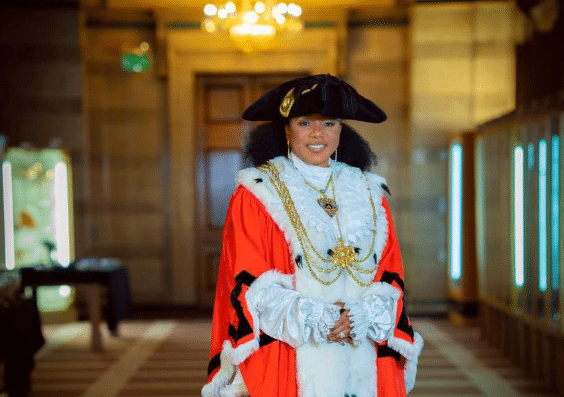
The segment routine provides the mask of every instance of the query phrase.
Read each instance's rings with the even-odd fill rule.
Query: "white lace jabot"
[[[324,189],[333,170],[332,167],[332,161],[333,160],[329,159],[329,167],[323,167],[309,164],[300,159],[292,153],[290,155],[290,160],[294,166],[303,177],[309,182],[315,186],[319,189]]]

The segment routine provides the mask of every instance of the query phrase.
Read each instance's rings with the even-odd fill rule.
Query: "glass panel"
[[[235,177],[238,171],[242,169],[243,163],[242,155],[240,151],[217,151],[215,152],[210,152],[207,157],[207,162],[209,189],[208,193],[209,213],[208,223],[213,227],[222,227],[226,216],[230,198],[236,187]]]
[[[513,172],[513,156],[510,143],[511,132],[507,130],[481,135],[477,144],[478,150],[476,161],[476,180],[478,185],[476,191],[480,194],[477,198],[478,244],[478,254],[481,294],[504,303],[510,303],[513,270],[511,265],[512,249],[511,244],[512,236],[511,232],[512,215],[511,211],[513,196],[511,176]]]
[[[476,187],[477,257],[480,282],[480,294],[499,301],[509,303],[513,308],[544,319],[554,327],[564,327],[564,304],[562,293],[564,289],[564,280],[562,259],[564,255],[563,238],[563,223],[560,206],[564,189],[561,179],[563,150],[564,118],[564,114],[557,116],[541,117],[530,123],[519,122],[505,130],[487,131],[478,137],[475,150],[476,174]]]
[[[3,207],[6,269],[12,269],[39,264],[68,267],[74,256],[72,217],[72,201],[70,181],[70,159],[63,151],[50,149],[38,150],[25,150],[21,148],[12,148],[7,151],[2,167],[2,187],[4,200]],[[43,287],[38,289],[38,301],[39,309],[44,312],[52,312],[68,310],[74,299],[72,289],[64,287]]]
[[[7,268],[15,268],[37,264],[55,264],[67,267],[70,263],[72,256],[70,215],[72,210],[69,198],[70,194],[68,158],[62,151],[46,149],[39,151],[30,151],[19,148],[8,149],[3,166],[4,215],[6,220],[6,242],[10,244],[10,250],[6,246],[7,255],[12,255],[6,262]]]
[[[475,146],[475,151],[476,197],[476,245],[477,249],[478,281],[480,295],[485,295],[486,291],[484,287],[487,279],[486,274],[487,247],[486,234],[486,220],[485,203],[486,184],[484,160],[484,138],[477,138]]]
[[[538,313],[538,308],[542,306],[539,302],[538,286],[539,274],[539,253],[538,249],[539,237],[539,184],[540,154],[542,149],[539,148],[539,132],[543,127],[537,123],[522,124],[519,140],[523,143],[523,150],[526,146],[526,158],[523,165],[523,246],[523,278],[519,294],[520,298],[520,307],[528,313],[533,314]]]
[[[539,202],[538,195],[539,171],[540,165],[538,141],[536,134],[536,127],[532,124],[527,126],[527,133],[524,139],[529,142],[527,145],[527,166],[525,171],[524,184],[524,200],[525,204],[524,209],[524,247],[525,264],[524,275],[525,279],[521,294],[523,308],[529,313],[533,313],[533,295],[537,296],[538,284],[538,261],[539,219],[538,206]]]

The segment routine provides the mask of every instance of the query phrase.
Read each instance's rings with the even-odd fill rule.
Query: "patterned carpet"
[[[206,375],[210,330],[210,321],[172,320],[168,321],[128,321],[120,325],[120,337],[112,337],[104,330],[104,351],[97,353],[90,350],[89,323],[44,326],[44,332],[47,342],[46,346],[38,353],[36,366],[32,378],[32,391],[28,397],[186,397],[198,396]],[[414,326],[425,338],[425,346],[421,355],[417,382],[414,391],[409,395],[415,397],[439,396],[448,397],[492,396],[501,397],[558,397],[527,378],[526,374],[512,367],[509,361],[479,340],[479,334],[476,328],[454,326],[443,320],[415,319]]]

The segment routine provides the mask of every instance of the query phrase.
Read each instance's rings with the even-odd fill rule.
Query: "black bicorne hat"
[[[266,93],[246,109],[243,114],[243,119],[251,121],[276,121],[311,114],[320,114],[327,117],[350,120],[356,120],[374,123],[380,123],[387,119],[386,113],[370,100],[362,96],[351,86],[340,78],[327,74],[319,74],[296,79],[286,82]]]

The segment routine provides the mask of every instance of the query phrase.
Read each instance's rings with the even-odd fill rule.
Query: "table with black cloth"
[[[27,395],[31,386],[30,376],[35,362],[34,355],[44,343],[36,301],[22,296],[20,286],[20,277],[17,271],[0,271],[0,362],[3,362],[4,371],[3,376],[3,389],[9,397],[23,397]]]
[[[94,351],[102,351],[102,341],[100,327],[102,316],[102,303],[100,287],[105,287],[107,292],[106,304],[103,316],[106,321],[108,328],[113,335],[118,335],[119,322],[125,318],[130,306],[130,294],[128,272],[126,267],[116,260],[112,260],[93,258],[86,258],[72,264],[68,267],[38,265],[31,267],[20,268],[21,282],[22,287],[30,286],[34,288],[34,296],[36,287],[54,285],[68,285],[89,284],[91,288],[88,301],[91,326],[91,346]]]

